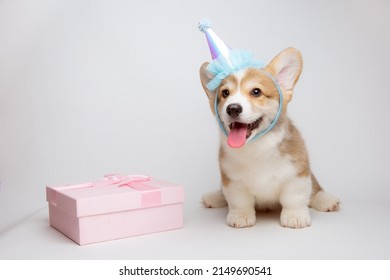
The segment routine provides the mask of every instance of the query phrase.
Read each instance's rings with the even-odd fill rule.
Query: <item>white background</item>
[[[204,1],[27,1],[0,1],[0,231],[3,235],[1,258],[78,258],[135,258],[139,257],[227,258],[237,256],[244,258],[268,257],[281,258],[390,258],[388,236],[390,232],[390,196],[389,101],[390,34],[389,1]],[[256,227],[239,231],[230,229],[224,223],[225,209],[211,210],[203,209],[199,201],[202,194],[218,188],[220,183],[217,158],[218,140],[218,127],[209,110],[208,102],[199,82],[198,69],[210,56],[205,38],[197,29],[197,22],[204,17],[211,18],[215,32],[232,47],[252,50],[256,57],[268,62],[285,47],[294,46],[303,52],[304,69],[289,108],[290,116],[301,131],[307,143],[314,172],[325,189],[341,198],[343,203],[340,213],[326,214],[313,212],[313,228],[291,232],[278,226],[278,214],[260,215]],[[60,244],[63,255],[31,249],[24,244],[43,236],[37,244],[44,246],[56,232],[48,226],[44,186],[88,181],[113,172],[132,174],[146,174],[184,185],[186,194],[185,211],[186,224],[184,230],[174,232],[167,240],[182,240],[170,252],[154,254],[152,249],[137,254],[113,252],[124,244],[143,246],[142,240],[158,240],[146,237],[106,243],[81,252],[70,243]],[[251,247],[260,235],[264,243],[262,248]],[[18,251],[5,246],[9,243],[22,244]],[[273,249],[272,242],[284,246],[286,252]],[[231,247],[241,251],[230,257]],[[104,246],[105,255],[99,255],[99,246]],[[62,235],[56,235],[55,241],[63,242]],[[199,252],[188,244],[196,242]],[[36,211],[40,212],[28,220],[30,215]]]

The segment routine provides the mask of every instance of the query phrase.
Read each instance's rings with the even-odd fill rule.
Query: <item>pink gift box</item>
[[[182,228],[183,224],[183,209],[184,191],[182,186],[177,185],[146,176],[140,175],[107,175],[101,180],[83,184],[61,186],[53,187],[49,186],[46,188],[47,200],[49,204],[49,217],[51,226],[57,229],[76,242],[81,245],[115,239]]]

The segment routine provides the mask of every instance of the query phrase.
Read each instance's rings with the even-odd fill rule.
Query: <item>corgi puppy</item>
[[[205,206],[213,208],[228,206],[227,225],[238,228],[253,226],[256,222],[256,209],[272,209],[281,207],[280,223],[283,227],[294,228],[303,228],[311,225],[309,206],[319,211],[336,211],[339,206],[339,199],[325,192],[321,187],[310,169],[308,154],[303,140],[299,132],[287,115],[287,105],[291,101],[294,87],[301,73],[303,64],[300,52],[293,48],[287,48],[278,55],[263,69],[248,68],[232,74],[225,78],[215,91],[210,91],[206,86],[213,77],[207,70],[207,62],[200,67],[200,76],[202,85],[209,99],[211,110],[215,116],[214,101],[218,97],[218,104],[217,108],[222,124],[228,133],[227,137],[221,132],[220,138],[219,161],[222,186],[221,190],[205,194],[202,199]],[[273,129],[258,139],[251,141],[256,134],[268,128],[276,115],[279,105],[279,96],[277,87],[271,77],[279,85],[284,100],[280,117]]]

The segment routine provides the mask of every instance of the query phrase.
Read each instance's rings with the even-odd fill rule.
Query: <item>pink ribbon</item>
[[[67,185],[56,187],[57,190],[62,190],[79,189],[84,188],[101,187],[113,185],[118,185],[118,187],[131,187],[132,184],[137,183],[141,183],[146,182],[151,180],[151,177],[143,175],[126,175],[128,176],[117,174],[108,174],[110,175],[105,175],[104,178],[98,181],[91,182],[79,184]]]
[[[98,181],[90,182],[81,184],[67,185],[56,187],[55,190],[62,191],[74,189],[89,188],[101,187],[112,186],[117,185],[117,187],[129,187],[141,192],[141,208],[157,206],[161,204],[161,195],[160,188],[147,185],[142,183],[150,181],[151,177],[143,175],[126,175],[114,174],[104,175],[104,178]]]

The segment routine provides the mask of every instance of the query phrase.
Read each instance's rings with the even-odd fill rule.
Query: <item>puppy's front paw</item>
[[[293,229],[307,227],[311,225],[311,218],[308,209],[301,209],[291,210],[283,209],[281,213],[281,225],[284,227],[295,228]]]
[[[218,191],[207,193],[202,197],[202,201],[206,208],[219,208],[227,206],[227,203],[223,194],[222,191],[218,190]]]
[[[244,213],[233,213],[229,212],[229,213],[227,216],[227,224],[232,227],[238,228],[249,227],[253,226],[256,222],[256,217],[255,213],[248,213],[250,214]]]

